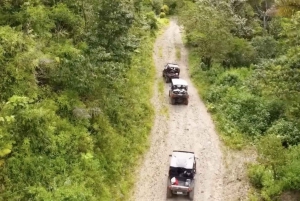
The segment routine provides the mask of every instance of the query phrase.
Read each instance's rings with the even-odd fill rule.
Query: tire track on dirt
[[[183,44],[181,37],[181,32],[176,20],[172,19],[166,31],[156,41],[153,55],[157,71],[155,83],[156,86],[152,102],[155,107],[156,116],[150,139],[151,141],[149,150],[145,155],[145,159],[141,165],[137,182],[134,190],[133,201],[162,201],[166,200],[167,175],[169,162],[169,155],[174,150],[181,150],[194,151],[198,158],[197,163],[197,172],[194,201],[221,201],[223,194],[223,176],[224,172],[223,159],[220,142],[214,128],[213,122],[190,79],[188,73],[188,54]],[[170,105],[168,97],[169,85],[165,83],[163,98],[160,98],[160,94],[158,87],[160,80],[162,80],[162,70],[166,62],[175,62],[179,64],[181,68],[181,72],[180,77],[188,82],[190,98],[188,106],[184,105]],[[168,107],[169,116],[160,112],[163,107]],[[180,48],[181,58],[176,60],[176,48]],[[178,196],[168,200],[186,200],[186,198]]]

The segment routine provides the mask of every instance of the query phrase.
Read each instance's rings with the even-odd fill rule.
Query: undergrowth
[[[190,76],[198,91],[200,96],[205,103],[208,110],[211,114],[219,134],[224,143],[231,148],[236,149],[241,149],[249,142],[246,136],[245,136],[237,129],[235,127],[229,119],[226,113],[224,113],[224,103],[220,102],[226,97],[227,90],[237,91],[233,93],[238,93],[236,88],[229,83],[227,87],[225,82],[222,88],[218,88],[218,80],[223,83],[223,79],[227,79],[226,77],[233,75],[240,77],[247,76],[244,69],[237,69],[230,71],[225,72],[222,68],[216,65],[209,71],[203,70],[200,58],[197,54],[191,50],[189,57]]]
[[[164,90],[165,84],[163,80],[161,79],[160,81],[159,79],[158,86],[159,100],[162,104],[160,109],[159,112],[161,114],[168,118],[169,118],[169,111],[167,106],[165,102],[165,95],[167,94],[164,94]]]
[[[246,16],[235,9],[235,5],[228,3],[211,5],[206,1],[187,1],[182,6],[179,12],[179,20],[187,31],[185,41],[190,50],[189,62],[191,71],[191,77],[214,120],[218,131],[225,144],[234,149],[242,149],[248,145],[253,145],[257,151],[257,163],[250,165],[248,175],[251,183],[256,190],[250,196],[252,200],[281,200],[280,195],[284,192],[294,191],[299,193],[300,187],[299,165],[300,141],[300,106],[299,79],[300,75],[299,64],[299,44],[300,14],[297,3],[292,5],[288,3],[269,5],[271,7],[276,5],[279,11],[290,6],[294,12],[288,11],[278,13],[268,21],[269,26],[267,31],[262,26],[263,22],[259,15],[258,6],[254,6],[248,2],[243,3],[253,15]],[[237,15],[247,21],[252,33],[241,34],[240,24],[235,20]],[[225,4],[230,9],[223,9]],[[200,19],[204,23],[197,23]]]
[[[129,112],[133,113],[143,121],[132,122],[135,132],[130,134],[133,136],[130,138],[134,139],[136,148],[133,152],[131,152],[133,164],[128,167],[128,174],[122,179],[124,188],[122,190],[124,197],[120,197],[120,200],[128,200],[131,196],[128,192],[132,191],[136,177],[132,173],[138,165],[139,157],[145,152],[149,146],[147,140],[152,126],[154,115],[153,107],[149,104],[153,94],[153,86],[155,72],[155,68],[152,54],[155,40],[158,35],[162,34],[164,27],[168,25],[169,21],[168,19],[158,19],[159,28],[157,32],[156,36],[148,37],[143,43],[138,54],[133,57],[133,65],[131,70],[129,73],[128,80],[130,80],[131,86],[129,86],[130,89],[134,89],[135,93],[134,97],[139,97],[139,99],[134,98],[141,106],[148,108],[146,114],[140,115],[143,114],[135,110]],[[129,155],[125,152],[121,154]],[[161,91],[160,86],[159,84],[159,91]],[[146,68],[141,68],[142,65]]]

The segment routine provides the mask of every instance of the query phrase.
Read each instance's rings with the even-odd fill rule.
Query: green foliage
[[[297,83],[299,80],[298,76],[300,72],[297,67],[299,63],[298,64],[299,57],[291,52],[286,53],[288,54],[275,60],[267,61],[263,62],[256,66],[253,76],[250,81],[251,81],[250,87],[254,90],[258,91],[265,95],[271,96],[276,98],[282,100],[292,103],[297,100],[298,96],[298,92]]]
[[[284,189],[291,190],[298,190],[300,187],[299,167],[300,162],[299,155],[300,151],[300,147],[299,146],[295,146],[291,148],[289,153],[288,156],[288,162],[284,168],[283,166],[283,172],[284,174],[282,178],[281,178],[284,183]]]
[[[281,137],[282,141],[288,145],[286,146],[292,145],[296,145],[300,141],[299,137],[300,139],[299,132],[300,134],[299,128],[297,124],[297,122],[293,122],[282,119],[281,119],[273,123],[272,127],[269,128],[267,132],[269,134],[273,134]]]
[[[228,93],[228,98],[226,98],[225,103],[231,104],[223,107],[222,108],[229,119],[235,123],[241,132],[246,133],[249,135],[256,135],[261,134],[266,131],[270,124],[271,118],[270,120],[271,114],[270,116],[271,109],[268,103],[259,98],[246,93],[240,93],[234,90],[230,90]]]
[[[269,36],[262,37],[260,36],[256,36],[258,37],[254,37],[251,42],[253,46],[256,51],[257,55],[257,57],[265,59],[268,59],[276,57],[278,54],[278,43],[273,37]]]
[[[41,5],[37,6],[27,6],[26,11],[26,23],[28,24],[26,28],[28,33],[32,32],[32,31],[39,36],[45,37],[45,36],[49,35],[50,38],[51,36],[51,31],[55,26],[55,22],[51,20],[50,15],[51,12],[45,6]]]
[[[151,0],[153,9],[156,14],[159,14],[161,11],[161,9],[163,5],[163,0]]]
[[[164,5],[168,6],[169,10],[169,11],[168,13],[172,15],[173,14],[176,12],[178,1],[176,0],[163,0]]]
[[[270,23],[269,24],[268,30],[270,35],[272,35],[275,39],[279,39],[281,37],[283,29],[282,20],[282,18],[278,17],[274,17]]]
[[[291,18],[290,22],[286,23],[283,28],[284,29],[283,33],[287,36],[287,41],[288,45],[292,46],[296,46],[299,45],[299,32],[300,24],[299,26],[300,20],[300,11],[299,11]]]
[[[128,62],[128,58],[130,58],[130,54],[135,48],[135,44],[136,40],[134,35],[129,35],[128,33],[133,24],[134,20],[134,9],[132,5],[122,2],[122,0],[118,0],[114,1],[101,1],[99,7],[95,8],[95,12],[98,14],[95,17],[97,21],[93,26],[93,30],[96,34],[96,39],[91,35],[89,45],[99,51],[98,54],[107,54],[108,57],[101,59],[103,61]],[[98,47],[99,45],[105,49],[105,52]]]
[[[166,16],[167,15],[163,12],[161,12],[159,16],[161,18],[165,18]]]
[[[233,66],[234,67],[238,67],[243,66],[247,67],[251,64],[256,62],[255,51],[253,47],[249,42],[244,39],[239,38],[235,38],[232,40],[231,47],[229,53],[227,53],[227,56],[225,61],[225,65]]]
[[[167,5],[163,5],[161,8],[161,12],[166,13],[164,14],[169,14],[169,7]]]
[[[265,16],[264,13],[275,1],[262,1],[258,0],[225,2],[217,1],[211,2],[198,0],[178,2],[180,10],[180,21],[186,28],[187,44],[190,48],[189,67],[191,76],[201,96],[205,101],[209,110],[212,114],[219,132],[226,145],[236,149],[241,149],[248,143],[257,145],[258,156],[257,163],[250,166],[248,172],[249,179],[257,191],[250,199],[255,200],[276,200],[283,191],[300,191],[299,179],[300,121],[299,87],[300,77],[299,19],[299,12],[293,14],[290,19]],[[285,2],[286,6],[291,2]]]
[[[33,73],[32,73],[37,64],[37,57],[39,52],[34,49],[35,42],[29,37],[28,37],[21,32],[15,30],[7,26],[2,26],[4,27],[0,27],[0,62],[2,66],[1,70],[0,77],[2,81],[0,86],[1,92],[0,99],[2,102],[14,94],[22,95],[24,94],[32,96],[35,96],[36,89],[35,87],[36,85]]]
[[[267,135],[263,137],[262,138],[258,144],[258,150],[259,156],[258,161],[263,164],[272,169],[275,178],[279,176],[277,175],[280,174],[280,169],[287,161],[286,162],[287,156],[287,152],[283,146],[281,144],[281,139],[274,135]],[[280,153],[282,154],[277,154]]]
[[[266,170],[264,166],[258,165],[251,165],[248,169],[248,173],[250,181],[254,187],[259,188],[259,189],[263,188],[263,180],[267,177],[266,172]]]
[[[156,30],[158,28],[158,24],[157,19],[154,12],[150,12],[146,14],[146,18],[147,22],[149,25],[151,30]]]
[[[2,66],[0,73],[1,82],[0,87],[0,200],[126,200],[133,183],[132,171],[140,154],[147,148],[147,137],[151,128],[153,113],[150,102],[154,69],[152,62],[153,30],[158,28],[157,16],[144,12],[152,9],[151,3],[148,8],[142,0],[131,3],[122,0],[114,1],[80,1],[76,0],[56,1],[10,1],[0,2],[0,62]]]
[[[253,185],[261,190],[261,196],[266,200],[272,200],[275,196],[280,194],[283,190],[294,190],[299,189],[299,175],[298,177],[299,169],[299,146],[292,147],[288,150],[284,149],[281,145],[281,139],[273,135],[268,135],[262,139],[258,145],[259,159],[260,165],[256,164],[249,167],[248,172],[250,180]]]
[[[213,59],[219,60],[224,58],[224,56],[228,53],[230,49],[230,45],[232,37],[230,33],[230,25],[231,21],[228,18],[227,13],[221,12],[220,14],[218,7],[210,6],[208,1],[200,1],[196,4],[189,1],[185,1],[184,6],[180,10],[180,22],[185,26],[187,43],[188,45],[193,47],[202,57],[208,60],[207,63],[209,64],[210,60]]]
[[[83,35],[83,19],[79,16],[72,12],[70,10],[65,4],[59,3],[53,7],[50,14],[50,18],[54,21],[55,25],[55,29],[53,31],[59,39],[59,37],[64,37],[67,35],[73,38],[73,40],[77,40],[77,36],[78,38],[82,33]]]
[[[298,1],[290,0],[279,0],[277,1],[276,2],[277,14],[281,16],[291,17],[292,16],[299,11],[300,11],[300,3]]]

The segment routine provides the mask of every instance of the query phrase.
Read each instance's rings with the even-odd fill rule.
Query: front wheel
[[[192,191],[188,193],[189,200],[194,200],[194,188]]]

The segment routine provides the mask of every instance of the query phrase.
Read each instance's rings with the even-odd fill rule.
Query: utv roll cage
[[[172,80],[170,79],[179,78],[180,70],[180,68],[178,64],[171,63],[167,63],[164,67],[162,74],[162,75],[164,78],[166,83],[170,82]]]

